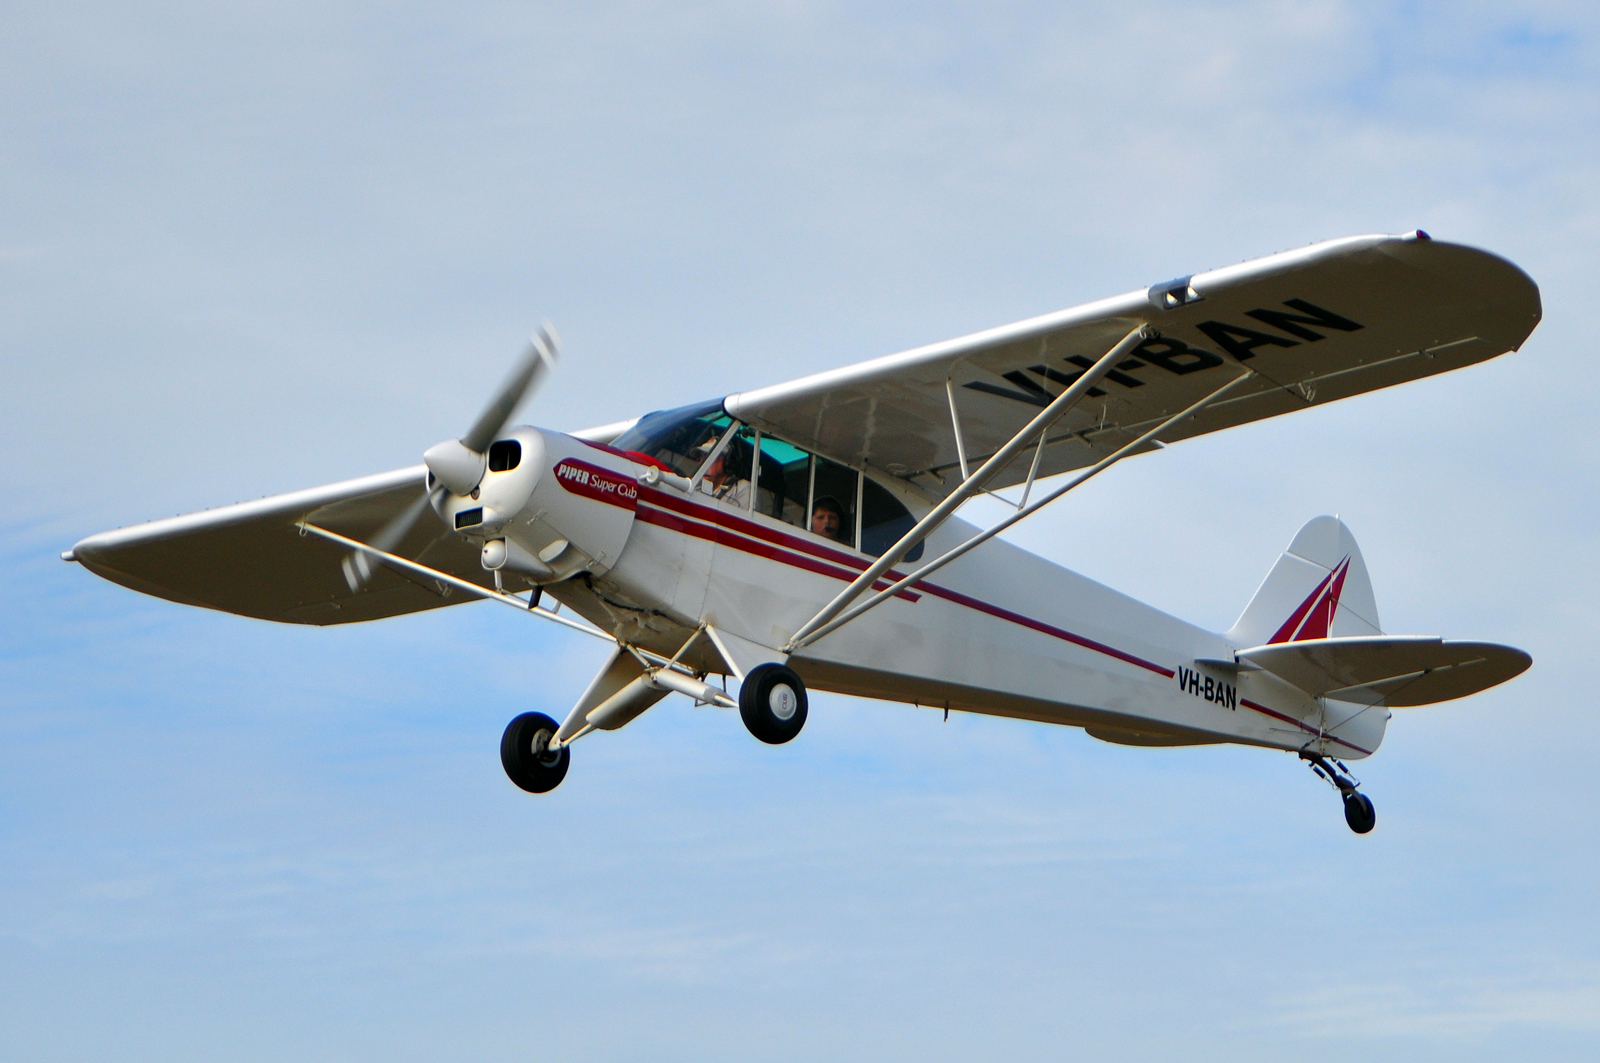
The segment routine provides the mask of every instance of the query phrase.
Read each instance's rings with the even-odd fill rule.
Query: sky
[[[1600,1050],[1599,782],[1587,744],[1595,707],[1597,373],[1584,331],[1600,258],[1600,11],[1579,3],[764,4],[19,3],[0,45],[0,439],[13,471],[0,541],[0,1060],[1055,1059],[1268,1060],[1332,1051],[1370,1060],[1570,1059]],[[1386,630],[1508,642],[1533,653],[1532,671],[1472,700],[1397,713],[1381,751],[1355,767],[1379,812],[1372,835],[1351,835],[1332,791],[1286,754],[1235,747],[1153,750],[1102,745],[1078,730],[815,694],[805,734],[782,748],[754,742],[733,714],[669,699],[622,730],[583,740],[560,789],[536,798],[509,785],[495,756],[502,727],[519,711],[565,715],[605,655],[594,641],[481,604],[330,630],[273,625],[142,597],[57,559],[76,539],[111,527],[412,464],[427,446],[462,433],[533,329],[549,317],[566,340],[562,365],[522,418],[574,430],[850,363],[1322,239],[1419,228],[1511,258],[1541,285],[1545,319],[1520,352],[1452,374],[1214,435],[1127,462],[1006,535],[1018,544],[1200,624],[1225,629],[1304,520],[1337,512],[1361,542]]]

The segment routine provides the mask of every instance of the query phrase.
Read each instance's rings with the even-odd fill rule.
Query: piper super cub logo
[[[566,458],[555,467],[554,472],[557,483],[570,492],[602,502],[631,510],[635,508],[638,494],[637,484],[632,480],[615,472],[581,461]]]

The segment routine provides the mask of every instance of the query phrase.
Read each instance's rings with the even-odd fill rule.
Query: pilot
[[[831,496],[822,496],[814,505],[811,517],[811,532],[836,541],[843,541],[844,514],[841,504]]]
[[[734,439],[707,469],[701,481],[701,487],[715,498],[728,501],[741,508],[749,508],[751,485],[747,477],[751,462],[751,451],[742,439]],[[746,471],[746,477],[739,477],[732,473],[733,468]]]

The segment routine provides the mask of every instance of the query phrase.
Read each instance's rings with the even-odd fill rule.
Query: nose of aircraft
[[[484,473],[468,492],[458,493],[444,483],[445,490],[433,491],[434,508],[448,527],[473,537],[493,537],[524,508],[539,484],[545,464],[544,435],[536,428],[520,426],[486,448]]]
[[[447,440],[428,448],[423,457],[434,479],[456,495],[467,496],[476,491],[491,464],[489,452],[493,443],[504,433],[517,407],[535,391],[554,365],[560,343],[548,322],[529,343],[513,371],[501,385],[467,433],[458,440]]]

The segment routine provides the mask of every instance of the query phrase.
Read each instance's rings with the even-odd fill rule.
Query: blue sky
[[[0,1059],[73,1059],[973,1058],[1271,1059],[1335,1049],[1371,1059],[1570,1059],[1600,1047],[1592,652],[1596,637],[1596,373],[1587,329],[1600,257],[1600,16],[1580,3],[909,5],[319,5],[20,4],[0,45],[0,431],[12,480],[0,552]],[[755,743],[731,714],[667,701],[621,731],[579,743],[568,781],[542,800],[512,789],[495,759],[500,728],[518,711],[565,713],[601,660],[596,643],[479,605],[334,631],[279,627],[145,599],[55,559],[76,538],[113,526],[408,464],[464,428],[539,319],[558,323],[567,357],[525,419],[571,429],[772,382],[1336,235],[1419,228],[1511,257],[1542,285],[1546,318],[1522,352],[1473,369],[1184,444],[1122,466],[1009,536],[1022,545],[1195,621],[1225,628],[1303,520],[1337,511],[1361,541],[1387,630],[1508,641],[1534,653],[1534,670],[1462,704],[1398,713],[1381,752],[1358,768],[1380,811],[1372,836],[1350,835],[1331,792],[1285,755],[1240,749],[1140,750],[1105,746],[1077,731],[818,696],[802,739],[778,750]]]

